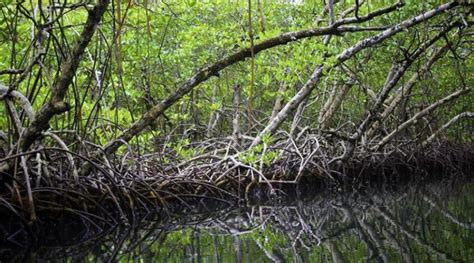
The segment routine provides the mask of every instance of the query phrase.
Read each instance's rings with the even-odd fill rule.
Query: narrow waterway
[[[104,261],[137,262],[474,262],[474,182],[470,179],[437,179],[396,185],[382,184],[375,187],[342,188],[316,193],[307,189],[271,200],[245,202],[235,206],[227,203],[203,201],[171,209],[159,215],[151,215],[135,223],[136,227],[119,226],[100,232],[91,222],[73,223],[67,221],[41,231],[39,240],[30,244],[10,230],[2,226],[3,243],[0,253],[0,262],[14,261],[68,260],[90,262]]]

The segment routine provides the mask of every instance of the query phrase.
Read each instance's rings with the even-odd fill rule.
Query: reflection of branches
[[[343,256],[339,250],[338,250],[337,246],[332,240],[328,240],[326,243],[327,246],[331,254],[333,262],[336,263],[344,263],[345,261]]]
[[[398,238],[398,240],[394,233],[387,229],[384,229],[385,235],[386,236],[388,240],[386,242],[400,252],[404,262],[410,263],[415,261],[413,254],[411,254],[409,249],[408,246],[408,242],[404,242],[406,241],[404,237]],[[399,240],[402,239],[404,240]]]
[[[280,258],[278,254],[276,254],[264,247],[262,243],[258,240],[255,240],[255,242],[257,245],[265,254],[272,262],[284,262],[284,258]]]
[[[358,222],[362,232],[366,233],[366,234],[374,244],[373,245],[373,249],[376,254],[375,256],[383,262],[389,262],[387,254],[384,250],[384,247],[380,237],[370,223],[366,222],[363,218],[362,220],[358,220]]]
[[[458,259],[454,259],[451,255],[447,253],[442,251],[434,246],[428,243],[422,239],[415,233],[411,231],[401,223],[397,222],[397,220],[384,208],[379,207],[381,208],[376,208],[379,213],[390,223],[400,231],[408,237],[416,242],[416,243],[430,251],[438,255],[443,259],[450,261],[459,261]]]
[[[444,251],[436,246],[435,240],[424,240],[412,229],[431,228],[419,224],[428,224],[429,220],[417,220],[417,216],[423,219],[427,216],[426,207],[421,205],[428,203],[430,208],[441,209],[427,194],[419,196],[420,188],[415,186],[396,191],[370,189],[363,192],[354,191],[346,193],[325,192],[313,196],[304,203],[297,200],[287,200],[278,205],[267,204],[247,207],[234,207],[197,203],[183,203],[180,207],[171,207],[166,214],[161,214],[158,219],[137,220],[134,226],[118,229],[111,228],[99,221],[94,224],[84,220],[82,224],[90,226],[89,234],[76,237],[74,245],[44,247],[40,252],[42,258],[53,258],[67,250],[66,256],[85,255],[95,250],[101,258],[125,259],[131,255],[150,255],[171,258],[174,253],[184,253],[184,257],[195,257],[199,254],[211,256],[215,259],[222,259],[219,254],[221,240],[234,248],[231,253],[242,260],[252,246],[257,247],[273,262],[284,262],[289,254],[296,259],[305,260],[303,253],[318,249],[324,249],[334,262],[342,262],[351,257],[348,253],[355,249],[368,250],[367,258],[385,262],[392,262],[394,254],[388,252],[397,251],[406,263],[420,260],[410,247],[412,243],[448,261],[457,261],[451,251]],[[450,193],[459,192],[453,187],[441,187],[434,185],[421,186],[422,190],[428,188],[439,197],[448,198]],[[191,229],[191,244],[178,240],[172,239],[171,243],[167,243],[167,237],[174,233],[189,233],[186,229]],[[412,209],[417,212],[406,213],[411,217],[402,223],[392,215],[405,213],[402,209]],[[176,250],[176,246],[183,242],[183,250]],[[456,219],[448,214],[444,217],[451,221]],[[183,213],[171,213],[181,209]],[[220,240],[219,236],[231,236]],[[419,202],[421,197],[426,202]],[[97,231],[98,226],[104,229]],[[396,250],[388,250],[391,246]]]
[[[358,234],[361,240],[366,244],[369,249],[369,254],[370,258],[374,257],[384,262],[388,262],[386,255],[380,251],[382,246],[379,239],[376,235],[373,230],[369,230],[368,225],[364,221],[364,219],[360,220],[355,214],[353,209],[347,205],[342,205],[338,208],[341,209],[346,217],[352,222],[356,224],[355,230]]]
[[[467,229],[474,229],[474,223],[466,223],[462,222],[453,215],[448,211],[445,210],[440,206],[433,200],[425,194],[423,194],[423,200],[425,201],[431,205],[431,207],[435,208],[445,217],[457,225]]]

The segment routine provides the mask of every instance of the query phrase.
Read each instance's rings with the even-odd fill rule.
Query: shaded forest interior
[[[0,110],[0,208],[29,226],[45,211],[71,213],[85,220],[108,217],[106,210],[112,209],[122,221],[132,220],[138,209],[161,209],[173,201],[186,202],[194,198],[230,199],[249,196],[263,189],[270,196],[279,195],[275,185],[297,184],[306,177],[324,178],[333,185],[386,175],[401,176],[436,172],[473,174],[474,98],[471,93],[474,82],[474,4],[470,1],[456,1],[436,4],[423,1],[349,1],[342,0],[312,1],[161,1],[105,0],[73,2],[36,0],[25,2],[3,1],[0,6],[0,96],[3,106]]]

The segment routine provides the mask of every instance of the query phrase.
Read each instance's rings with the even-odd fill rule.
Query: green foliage
[[[74,106],[70,112],[54,119],[51,127],[58,129],[74,129],[87,138],[101,144],[114,137],[139,118],[157,102],[167,97],[199,69],[250,45],[248,31],[247,2],[205,1],[186,0],[169,2],[147,2],[147,6],[134,2],[129,6],[123,2],[121,7],[123,20],[120,32],[116,31],[118,24],[108,12],[93,41],[88,47],[67,97],[68,103]],[[336,62],[336,54],[375,32],[361,32],[340,36],[333,36],[329,45],[324,45],[321,37],[302,40],[259,53],[255,58],[255,80],[252,100],[255,118],[260,120],[269,117],[278,96],[285,104],[308,79],[317,65],[323,64],[328,68]],[[131,143],[150,148],[152,134],[169,132],[164,127],[201,127],[213,121],[217,114],[222,114],[216,123],[216,137],[231,133],[230,116],[233,87],[238,84],[242,87],[242,109],[249,102],[251,65],[246,61],[223,70],[218,77],[201,84],[198,89],[167,110],[166,119],[149,128],[143,136]],[[363,115],[370,101],[365,92],[368,86],[376,93],[381,90],[393,58],[400,57],[400,47],[414,51],[418,42],[433,33],[421,26],[415,30],[399,35],[379,46],[362,52],[345,64],[353,70],[367,56],[371,57],[356,72],[365,84],[356,83],[335,119],[335,123],[345,122],[348,115],[352,121]],[[63,14],[55,23],[49,33],[54,36],[55,42],[44,43],[48,53],[42,62],[44,67],[35,66],[27,79],[21,83],[19,90],[32,100],[33,108],[38,111],[49,97],[62,61],[81,31],[87,12],[83,7]],[[29,18],[16,13],[20,4],[25,11],[33,13],[36,1],[27,2],[3,1],[0,6],[3,15],[0,22],[0,69],[25,67],[36,52],[32,37],[37,31]],[[307,1],[303,4],[289,4],[284,1],[263,1],[262,10],[252,9],[252,22],[255,44],[283,33],[315,27],[315,17],[321,13],[322,1]],[[459,61],[447,58],[438,63],[432,70],[432,76],[420,80],[419,87],[441,86],[437,89],[421,89],[412,97],[413,104],[431,101],[461,86],[456,69],[463,69],[467,84],[472,84],[473,59],[466,59],[462,65],[456,65]],[[428,2],[406,1],[406,5],[398,12],[371,20],[370,26],[393,24],[434,6],[438,1]],[[346,83],[350,77],[339,70],[325,70],[326,76],[316,94],[326,99],[332,83]],[[277,154],[269,150],[262,155],[262,149],[256,149],[241,156],[245,163],[257,163],[262,157],[264,163],[271,163]],[[473,111],[471,96],[460,103],[455,103],[443,113],[440,122],[461,111]],[[314,122],[324,100],[311,101],[307,111],[311,116],[309,125]],[[386,1],[376,1],[358,10],[362,15],[386,5]],[[342,1],[334,6],[336,14],[352,5],[354,1]],[[8,130],[7,114],[0,114],[0,129]],[[188,158],[194,154],[187,149],[176,146],[182,156]],[[0,74],[0,82],[8,86],[12,81],[12,77]],[[44,24],[44,19],[37,15],[36,20]],[[467,140],[473,137],[460,133]],[[327,21],[323,20],[319,26],[324,26]],[[458,136],[456,130],[450,136]],[[175,130],[182,133],[184,128]]]
[[[171,147],[181,159],[188,160],[194,157],[200,153],[201,153],[200,150],[191,147],[190,144],[190,140],[186,138],[186,139],[179,140],[175,143],[169,144],[168,147]]]
[[[238,153],[238,159],[244,163],[250,165],[258,165],[261,161],[264,165],[268,166],[278,158],[280,151],[276,150],[270,150],[265,148],[272,143],[273,139],[270,134],[267,134],[262,137],[262,142],[259,144],[246,151]]]

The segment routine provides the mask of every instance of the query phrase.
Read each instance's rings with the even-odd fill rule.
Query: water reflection
[[[85,222],[90,228],[75,228],[74,236],[70,230],[65,230],[66,237],[47,238],[27,248],[21,248],[20,244],[0,250],[0,259],[33,260],[69,259],[88,262],[104,261],[187,262],[390,262],[474,262],[474,182],[444,180],[435,182],[403,185],[397,189],[367,188],[345,191],[328,191],[317,193],[306,193],[298,198],[282,198],[277,203],[269,201],[259,204],[232,207],[202,202],[198,205],[183,208],[186,214],[176,213],[157,220],[156,216],[134,223],[140,227],[122,227],[99,231]]]

